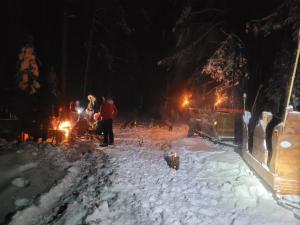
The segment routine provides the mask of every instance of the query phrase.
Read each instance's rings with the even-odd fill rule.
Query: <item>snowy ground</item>
[[[149,224],[170,224],[174,225],[195,224],[238,225],[247,224],[299,224],[297,205],[290,209],[286,206],[280,206],[272,194],[251,171],[237,153],[231,148],[213,144],[198,137],[192,138],[185,138],[187,127],[183,126],[176,126],[171,133],[165,128],[146,128],[142,127],[121,129],[119,125],[116,129],[116,145],[105,149],[97,147],[98,143],[80,141],[70,148],[54,147],[48,145],[38,146],[34,144],[17,145],[13,143],[3,145],[0,151],[0,170],[1,176],[0,191],[0,202],[7,206],[0,206],[0,224],[6,218],[6,223],[14,225],[57,224],[106,224],[134,225]],[[170,169],[163,156],[171,151],[177,153],[180,157],[180,163],[179,170]],[[289,204],[295,199],[289,197]]]

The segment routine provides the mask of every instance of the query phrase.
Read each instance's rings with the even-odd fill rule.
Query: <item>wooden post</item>
[[[246,108],[246,102],[247,94],[245,93],[243,93],[243,101],[244,113],[246,110],[245,111]]]
[[[298,43],[296,55],[295,61],[291,78],[289,84],[287,97],[286,101],[284,115],[283,120],[283,124],[285,127],[285,123],[287,118],[288,111],[288,107],[290,103],[290,100],[293,87],[298,65],[300,52],[300,29],[299,27],[298,34]]]

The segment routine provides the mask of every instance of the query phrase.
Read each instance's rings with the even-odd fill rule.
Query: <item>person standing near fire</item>
[[[116,104],[115,106],[113,99],[109,96],[103,101],[100,109],[100,113],[103,121],[102,124],[103,127],[102,127],[104,135],[104,139],[102,144],[100,144],[101,147],[105,147],[109,145],[113,145],[114,143],[113,124],[113,120],[116,116],[117,112]]]

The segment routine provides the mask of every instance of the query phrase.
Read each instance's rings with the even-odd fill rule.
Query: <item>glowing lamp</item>
[[[80,114],[85,110],[81,107],[80,107],[78,108],[77,109],[77,113]]]
[[[181,106],[184,108],[185,107],[189,106],[190,104],[190,98],[193,96],[190,94],[186,95],[188,94],[184,95]]]

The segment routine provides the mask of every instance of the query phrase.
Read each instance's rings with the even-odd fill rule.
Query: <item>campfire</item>
[[[59,130],[64,131],[65,136],[66,138],[68,137],[71,130],[71,125],[70,121],[63,121],[59,124],[58,129]]]

